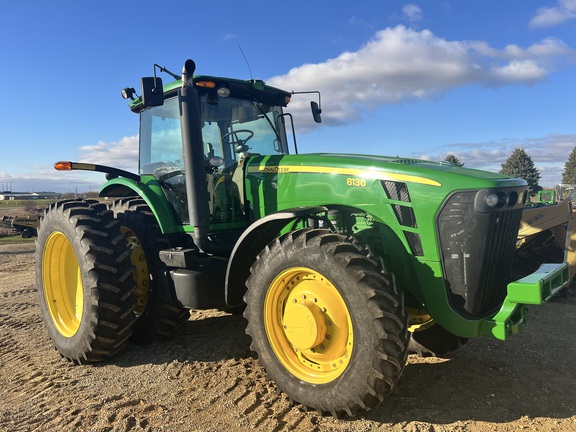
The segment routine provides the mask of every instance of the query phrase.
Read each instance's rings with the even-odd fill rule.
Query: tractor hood
[[[399,181],[442,188],[447,187],[452,190],[526,186],[525,180],[515,178],[502,174],[456,166],[446,162],[436,162],[407,158],[371,155],[322,153],[263,157],[250,158],[249,165],[252,172],[259,171],[263,173],[307,173],[344,175],[357,178]]]
[[[507,175],[475,169],[457,166],[447,162],[437,162],[412,158],[371,155],[345,154],[319,153],[315,155],[322,157],[340,159],[344,158],[370,169],[376,169],[381,168],[398,172],[404,172],[419,173],[419,174],[441,182],[442,178],[448,177],[452,178],[457,177],[474,177],[473,183],[477,186],[479,179],[484,179],[489,181],[500,180],[512,180],[513,178]],[[514,185],[518,183],[518,179],[513,179]]]

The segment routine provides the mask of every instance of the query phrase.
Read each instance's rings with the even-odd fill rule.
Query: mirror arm
[[[297,94],[311,94],[313,93],[318,95],[318,102],[316,103],[315,101],[311,101],[311,108],[314,120],[317,123],[321,123],[321,115],[322,111],[321,104],[321,95],[320,91],[292,91],[291,93],[292,95]]]

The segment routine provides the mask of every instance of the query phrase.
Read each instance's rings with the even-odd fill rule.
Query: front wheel
[[[355,416],[376,406],[391,392],[400,376],[406,361],[408,340],[407,323],[402,296],[397,290],[391,277],[386,276],[367,251],[352,239],[326,230],[306,229],[289,233],[273,241],[261,252],[251,270],[247,285],[245,317],[248,321],[247,332],[252,338],[251,348],[255,351],[268,374],[291,399],[322,412],[329,412],[336,417]]]

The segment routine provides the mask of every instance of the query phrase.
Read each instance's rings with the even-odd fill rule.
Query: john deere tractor
[[[442,163],[396,157],[328,153],[298,154],[293,133],[292,118],[285,110],[294,94],[258,81],[194,75],[195,63],[188,59],[180,77],[155,64],[153,77],[142,78],[140,97],[132,87],[123,91],[131,110],[140,116],[139,173],[88,163],[58,162],[55,169],[101,171],[108,176],[99,196],[115,199],[109,206],[97,201],[67,200],[50,205],[39,226],[35,260],[40,304],[49,335],[62,356],[76,363],[100,362],[120,350],[130,339],[145,343],[174,332],[189,318],[188,309],[243,310],[252,347],[271,379],[293,400],[311,408],[338,416],[355,416],[373,408],[387,397],[399,380],[409,351],[442,354],[457,348],[469,338],[483,336],[505,340],[524,328],[527,306],[543,304],[569,282],[567,263],[545,264],[521,280],[512,280],[511,273],[518,231],[527,195],[526,181]],[[164,86],[156,69],[174,76],[175,81]],[[319,103],[310,103],[315,121],[321,121]]]

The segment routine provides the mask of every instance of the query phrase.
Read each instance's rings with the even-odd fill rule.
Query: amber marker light
[[[197,88],[198,87],[214,89],[216,86],[215,82],[207,81],[200,81],[196,83]]]
[[[59,161],[54,164],[54,168],[57,170],[61,171],[66,170],[72,170],[72,162],[67,161]]]

